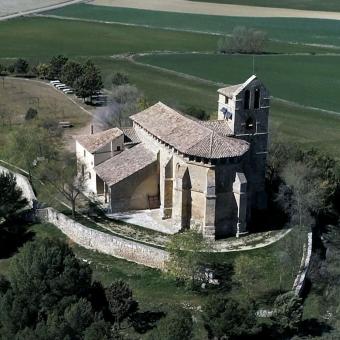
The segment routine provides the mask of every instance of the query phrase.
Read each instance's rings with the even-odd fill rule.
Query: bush
[[[129,82],[128,76],[124,73],[119,72],[115,72],[113,75],[112,80],[112,84],[116,86],[125,85],[123,84],[128,84]]]
[[[251,28],[247,28],[243,26],[235,27],[230,36],[226,36],[219,39],[217,47],[219,53],[263,53],[267,42],[268,41],[266,33],[264,31],[258,30]]]
[[[14,71],[19,74],[24,74],[28,72],[29,66],[28,62],[24,59],[20,58],[14,63]]]
[[[204,109],[198,108],[194,106],[189,106],[191,107],[187,107],[184,111],[185,114],[192,116],[201,120],[207,120],[209,119],[209,115]]]
[[[38,115],[38,111],[36,109],[30,108],[29,108],[26,113],[25,116],[25,120],[28,121],[33,119]]]

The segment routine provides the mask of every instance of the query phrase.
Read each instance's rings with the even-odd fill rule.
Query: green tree
[[[120,72],[115,72],[112,77],[112,83],[114,86],[118,86],[128,84],[129,82],[129,80],[127,74]]]
[[[37,65],[36,70],[37,68],[37,73],[38,77],[42,79],[46,79],[48,76],[50,72],[50,66],[49,64],[41,63]]]
[[[119,329],[122,321],[131,316],[138,310],[138,303],[133,298],[132,291],[129,287],[124,281],[119,280],[112,283],[106,290],[106,296],[108,303],[109,309],[113,318],[115,324]]]
[[[253,295],[253,291],[258,284],[258,281],[261,276],[261,265],[259,262],[259,258],[255,258],[250,256],[244,255],[240,255],[235,259],[234,268],[235,275],[234,276],[234,280],[244,288],[249,299]]]
[[[79,298],[86,296],[91,287],[91,271],[89,266],[78,261],[69,247],[65,244],[44,240],[43,241],[27,243],[12,260],[9,276],[11,286],[0,299],[0,338],[12,338],[27,327],[33,329],[39,326],[41,333],[52,333],[55,328],[61,329],[64,322],[70,327],[84,327],[88,325],[90,305]],[[67,333],[72,335],[73,329]],[[75,331],[80,332],[80,328]]]
[[[2,219],[9,220],[17,214],[17,212],[27,206],[27,200],[23,197],[22,190],[17,186],[16,179],[13,174],[2,172],[0,172],[0,186],[1,190],[0,195],[0,223]]]
[[[18,74],[24,74],[28,72],[29,66],[28,62],[24,59],[20,58],[19,59],[18,58],[14,64],[14,71]]]
[[[247,305],[243,305],[238,301],[221,296],[212,296],[203,307],[203,319],[210,338],[225,339],[242,339],[255,334],[258,332],[256,314],[256,306],[252,303]]]
[[[191,230],[171,236],[166,248],[170,255],[170,258],[166,265],[168,274],[189,284],[194,289],[199,281],[200,283],[202,266],[207,262],[208,262],[206,254],[210,246],[208,242],[203,238],[202,234],[194,230]]]
[[[85,101],[85,98],[90,97],[103,88],[102,78],[99,71],[91,60],[88,60],[83,67],[83,74],[75,81],[73,85],[77,96],[83,98]]]
[[[83,70],[83,69],[82,65],[78,63],[71,60],[68,60],[64,66],[63,66],[61,74],[61,81],[70,86],[74,86],[73,85],[78,78],[82,76]]]
[[[52,79],[56,79],[60,78],[64,65],[67,63],[68,59],[68,58],[62,55],[57,55],[59,56],[53,56],[50,61],[49,67],[49,71],[48,78]]]
[[[38,114],[38,111],[36,109],[30,108],[29,108],[26,113],[25,115],[25,119],[26,121],[34,119]]]
[[[170,311],[166,317],[160,320],[156,328],[150,332],[147,336],[147,340],[156,340],[160,339],[165,340],[188,340],[192,339],[193,327],[193,323],[192,316],[190,312],[183,309],[177,309]]]
[[[293,293],[295,292],[288,292],[277,297],[274,303],[274,313],[271,319],[275,324],[278,330],[282,333],[287,333],[295,334],[298,330],[302,320],[303,309],[302,300]]]

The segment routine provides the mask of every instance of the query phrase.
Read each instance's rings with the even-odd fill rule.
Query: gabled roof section
[[[93,153],[120,136],[124,134],[123,133],[119,128],[113,128],[108,130],[93,134],[87,135],[76,136],[76,140],[88,151],[91,153]]]
[[[232,98],[232,97],[237,95],[254,80],[257,79],[256,75],[254,75],[244,82],[244,83],[236,85],[229,86],[224,88],[218,89],[218,93],[220,93],[228,97],[228,98]]]
[[[184,154],[189,155],[207,158],[224,158],[240,156],[244,154],[249,148],[249,144],[241,140],[219,135],[214,131],[206,126],[200,121],[195,120],[183,115],[162,103],[158,103],[141,112],[130,117],[135,123],[141,126],[153,135],[165,143],[173,147],[180,152]],[[214,141],[219,140],[223,145],[223,147]]]
[[[157,160],[157,156],[153,153],[145,148],[141,143],[131,148],[123,150],[124,151],[95,167],[96,174],[109,186],[115,185],[126,178],[143,169]]]
[[[121,129],[124,134],[127,138],[131,140],[132,141],[127,144],[136,144],[140,143],[140,140],[137,134],[136,133],[135,129],[132,127],[122,127]]]

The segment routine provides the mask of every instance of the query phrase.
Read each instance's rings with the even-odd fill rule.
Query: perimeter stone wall
[[[150,267],[165,270],[165,264],[169,257],[169,255],[166,251],[119,237],[84,226],[52,208],[36,210],[37,219],[44,222],[48,222],[54,225],[73,241],[83,247],[116,257],[120,258]]]

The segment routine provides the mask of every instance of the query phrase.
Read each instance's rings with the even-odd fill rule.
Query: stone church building
[[[128,128],[114,128],[103,132],[77,137],[76,146],[77,157],[83,173],[87,178],[87,191],[103,198],[108,204],[110,212],[118,212],[134,210],[158,209],[162,219],[171,219],[175,230],[196,227],[205,237],[213,239],[246,233],[252,210],[264,208],[266,204],[265,185],[265,170],[267,154],[269,104],[269,94],[263,83],[253,75],[245,83],[224,88],[218,90],[218,120],[201,121],[183,114],[159,102],[145,110],[131,116],[133,126]]]

